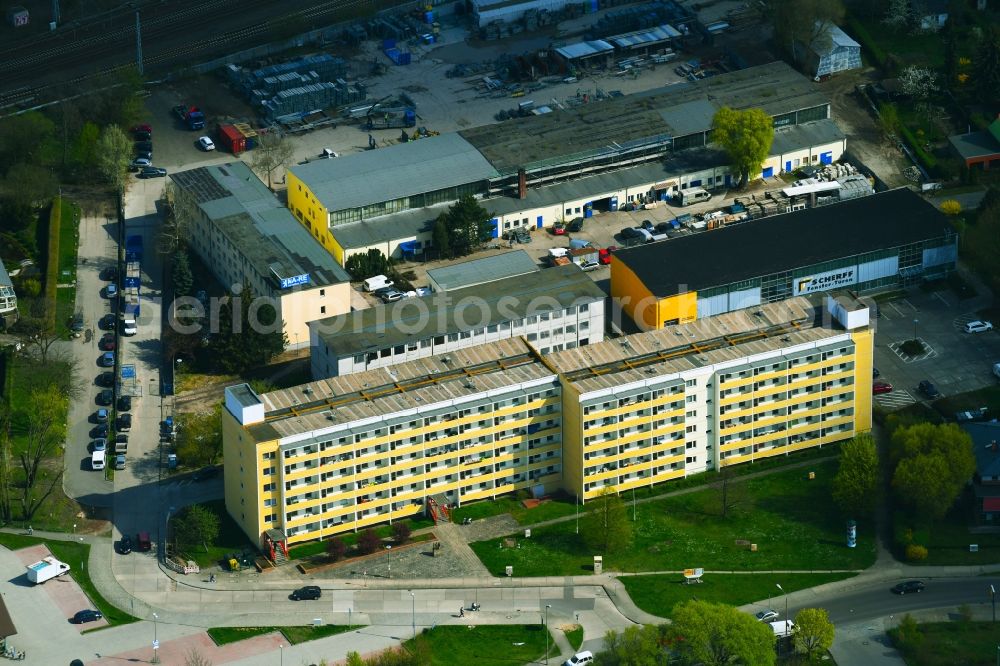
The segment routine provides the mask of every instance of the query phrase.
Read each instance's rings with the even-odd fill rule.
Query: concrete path
[[[489,572],[469,546],[464,536],[460,531],[462,528],[450,522],[437,525],[434,531],[443,547],[459,558],[463,570],[473,577],[489,577]]]

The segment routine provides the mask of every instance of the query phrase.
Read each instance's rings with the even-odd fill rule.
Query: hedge
[[[903,137],[911,147],[918,159],[929,172],[935,172],[937,167],[937,159],[924,150],[908,127],[901,125],[900,130]]]
[[[866,27],[856,18],[852,16],[847,19],[848,26],[853,35],[868,53],[868,54],[879,68],[884,68],[886,61],[886,54],[871,36]]]
[[[46,261],[45,300],[47,329],[51,331],[55,330],[57,291],[59,272],[59,251],[61,216],[61,197],[53,199],[49,214]]]

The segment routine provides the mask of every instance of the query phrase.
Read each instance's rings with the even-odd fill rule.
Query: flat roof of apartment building
[[[522,383],[543,380],[554,376],[530,346],[520,338],[511,338],[360,373],[326,379],[261,395],[265,422],[247,427],[249,434],[257,441],[273,440],[367,419],[378,419],[394,413],[409,412],[422,417],[432,416],[429,406],[440,403],[451,403],[493,391],[499,391]],[[447,407],[449,414],[455,407]]]
[[[320,286],[350,281],[350,277],[327,250],[323,248],[278,200],[244,162],[234,162],[202,167],[170,174],[173,184],[190,196],[213,224],[237,249],[259,275],[268,276],[280,287],[282,279],[292,279],[309,274],[309,285]]]
[[[610,389],[650,379],[650,368],[658,376],[680,373],[709,365],[767,353],[844,334],[846,330],[824,312],[820,298],[797,297],[788,300],[714,316],[692,322],[609,340],[547,355],[546,362],[582,393]],[[843,305],[844,301],[850,297],[840,296]]]
[[[933,205],[908,188],[899,188],[870,196],[769,217],[618,251],[614,258],[634,273],[653,295],[661,298],[815,265],[823,262],[945,237],[953,231],[944,215]]]
[[[319,340],[337,357],[345,357],[411,343],[438,336],[478,329],[535,314],[563,310],[575,305],[603,302],[607,294],[576,265],[569,264],[422,297],[405,299],[311,322],[309,327],[318,333]]]

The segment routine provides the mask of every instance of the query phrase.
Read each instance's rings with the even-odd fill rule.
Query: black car
[[[131,402],[131,396],[125,395],[119,397],[117,407],[118,412],[127,412],[131,410],[132,403]]]
[[[117,267],[111,266],[103,269],[100,275],[101,279],[107,281],[115,281],[117,278]]]
[[[99,321],[98,325],[101,330],[114,330],[116,323],[116,319],[114,314],[109,313],[103,316]]]
[[[929,399],[936,399],[941,395],[935,386],[928,380],[922,380],[918,386],[918,390]]]
[[[655,225],[655,231],[658,233],[666,233],[672,230],[672,225],[667,222],[661,222]]]
[[[908,593],[921,592],[925,589],[925,585],[922,581],[916,580],[901,582],[890,589],[894,593],[902,595]]]
[[[99,620],[103,618],[103,616],[98,610],[83,610],[76,612],[71,621],[76,624],[81,624]]]
[[[316,600],[321,598],[321,588],[317,586],[305,586],[294,591],[290,596],[290,600]]]
[[[642,220],[641,227],[644,229],[651,232],[655,227],[651,220]]]
[[[584,223],[584,218],[580,217],[576,217],[566,224],[566,231],[571,232],[578,232],[582,230]]]
[[[115,380],[115,376],[113,372],[101,372],[95,379],[95,384],[102,387],[106,388],[110,388],[114,386]]]
[[[130,554],[133,549],[133,543],[131,538],[127,535],[123,535],[119,543],[119,551],[121,555]]]
[[[131,414],[127,413],[118,415],[116,419],[116,430],[120,432],[127,432],[131,430],[132,422]]]
[[[107,423],[100,423],[91,429],[90,433],[90,437],[94,439],[103,439],[108,437],[109,427]]]
[[[143,167],[136,176],[140,178],[148,178],[165,177],[168,171],[164,168],[150,166],[148,167]]]
[[[96,404],[104,406],[111,406],[113,402],[114,395],[112,389],[104,389],[97,395],[96,400]]]
[[[83,314],[77,311],[70,319],[69,324],[69,329],[74,332],[82,332],[85,327],[84,321]]]
[[[145,141],[139,141],[135,142],[135,150],[139,153],[151,153],[153,150],[153,146],[152,141],[147,140]]]
[[[151,132],[143,130],[137,130],[134,135],[134,140],[137,142],[150,142],[152,137]]]
[[[620,232],[620,236],[624,239],[637,239],[642,237],[642,235],[637,229],[630,227],[624,229]]]

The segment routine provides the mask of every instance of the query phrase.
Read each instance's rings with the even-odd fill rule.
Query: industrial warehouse
[[[628,203],[664,200],[687,189],[728,187],[734,182],[724,154],[708,143],[714,113],[723,106],[741,109],[760,107],[773,117],[776,130],[772,150],[759,175],[766,178],[807,165],[829,164],[842,158],[847,140],[830,116],[830,104],[807,79],[786,64],[775,62],[702,80],[489,125],[332,160],[320,160],[288,169],[288,208],[342,265],[350,255],[377,249],[388,257],[420,258],[430,246],[433,223],[448,205],[465,195],[477,195],[494,215],[491,221],[494,238],[515,227],[542,227],[577,216],[590,217],[596,210],[614,211]]]
[[[611,267],[611,294],[616,307],[628,315],[641,330],[649,330],[794,297],[845,288],[861,293],[912,285],[926,279],[943,277],[956,268],[958,237],[940,211],[911,190],[902,188],[874,195],[744,223],[714,231],[654,243],[617,252]]]
[[[524,489],[538,497],[561,488],[585,502],[608,488],[623,491],[722,467],[840,441],[870,429],[873,337],[868,308],[851,296],[798,298],[684,324],[675,329],[651,331],[541,356],[524,338],[510,338],[408,362],[259,395],[247,383],[227,388],[223,421],[224,457],[241,464],[226,467],[225,496],[228,512],[252,541],[296,543],[410,516]]]

